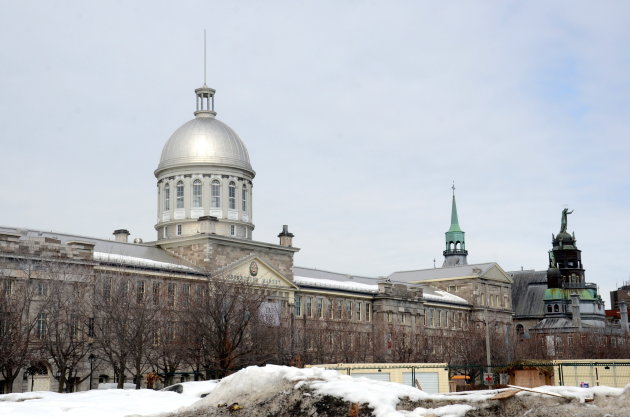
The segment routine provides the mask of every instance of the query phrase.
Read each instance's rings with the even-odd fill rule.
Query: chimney
[[[625,301],[621,300],[618,303],[620,314],[620,323],[622,331],[622,334],[629,334],[629,330],[628,315],[627,303]]]
[[[130,233],[128,230],[124,229],[118,229],[113,232],[113,234],[115,237],[115,241],[120,242],[127,243]]]
[[[218,220],[218,218],[214,216],[202,216],[198,218],[199,226],[199,234],[215,234],[216,230],[216,223]]]
[[[572,318],[573,326],[576,327],[581,330],[582,325],[581,327],[580,306],[580,299],[578,294],[577,293],[573,293],[572,295],[571,293],[571,302]]]
[[[288,231],[288,225],[283,225],[283,229],[281,233],[277,236],[280,238],[280,245],[286,247],[292,247],[292,239],[294,235]]]
[[[392,294],[392,289],[393,285],[390,280],[386,280],[382,281],[378,281],[378,292],[379,294],[390,295]]]

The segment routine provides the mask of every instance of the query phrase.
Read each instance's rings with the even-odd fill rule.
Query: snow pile
[[[267,365],[263,367],[249,367],[223,379],[208,396],[194,405],[193,409],[215,408],[219,405],[228,405],[236,403],[246,408],[265,402],[280,392],[287,392],[294,389],[306,388],[315,395],[337,397],[349,402],[369,405],[376,417],[421,416],[429,415],[440,416],[462,416],[473,407],[466,404],[448,405],[436,408],[417,408],[412,414],[396,410],[401,398],[406,398],[412,401],[453,399],[444,395],[428,394],[413,387],[397,383],[371,380],[367,378],[358,378],[340,374],[336,371],[317,368],[302,369],[275,365]],[[484,401],[496,392],[484,391],[465,395],[467,401]]]
[[[147,416],[176,411],[192,404],[200,399],[200,394],[210,392],[216,385],[216,380],[191,383],[183,383],[184,389],[183,393],[156,391],[144,389],[140,390],[97,390],[68,394],[61,394],[50,392],[31,392],[0,395],[0,416],[7,417],[104,417]]]

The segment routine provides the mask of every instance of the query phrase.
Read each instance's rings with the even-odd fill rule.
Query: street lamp
[[[88,357],[88,358],[90,365],[90,371],[89,386],[89,390],[93,389],[92,388],[92,383],[93,365],[94,361],[96,358],[96,356],[95,355],[91,353]]]

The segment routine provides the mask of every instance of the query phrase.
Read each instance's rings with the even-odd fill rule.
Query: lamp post
[[[93,367],[94,359],[95,361],[96,357],[95,355],[91,353],[88,357],[88,358],[90,365],[90,371],[89,386],[89,390],[93,389],[92,388],[92,383]]]

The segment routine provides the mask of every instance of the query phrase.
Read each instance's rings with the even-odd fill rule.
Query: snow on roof
[[[296,276],[294,276],[294,282],[298,285],[311,286],[321,288],[335,289],[355,292],[376,293],[378,292],[378,285],[374,285],[348,281],[341,281],[325,279],[311,278]]]
[[[190,272],[195,272],[195,269],[184,265],[157,261],[149,259],[124,255],[100,252],[95,252],[93,257],[94,261],[117,263],[135,266],[162,269],[166,269]]]
[[[464,304],[468,305],[469,303],[465,299],[442,290],[428,289],[430,291],[427,291],[427,287],[423,287],[423,298],[427,300],[451,303]]]
[[[421,270],[401,271],[392,273],[389,277],[392,281],[398,281],[407,282],[427,280],[449,278],[477,276],[483,275],[485,273],[497,263],[484,263],[482,264],[475,264],[449,267],[435,268]]]

